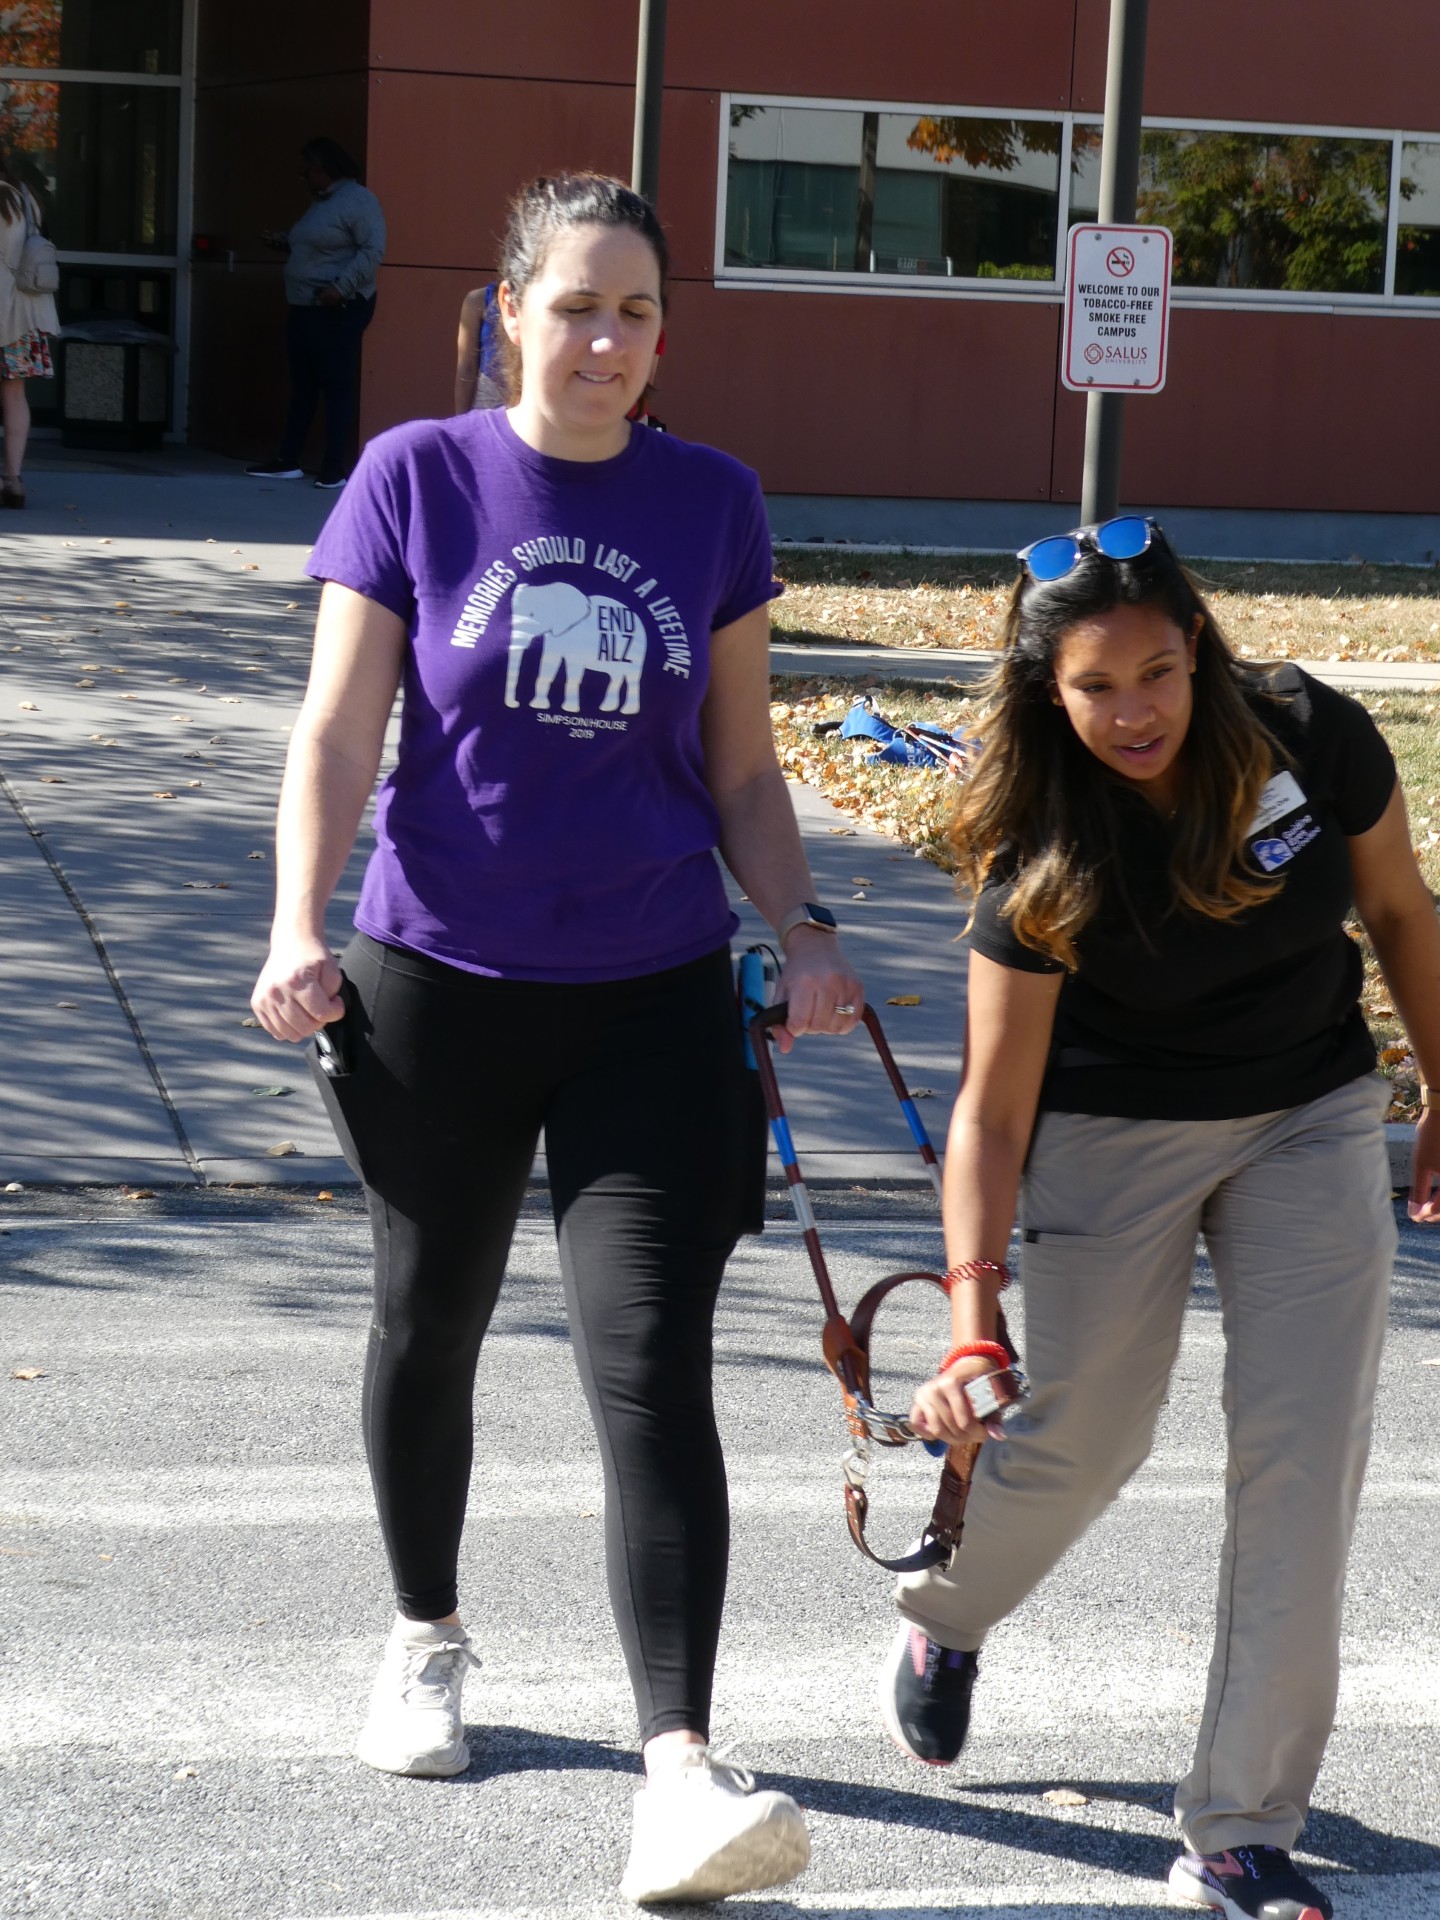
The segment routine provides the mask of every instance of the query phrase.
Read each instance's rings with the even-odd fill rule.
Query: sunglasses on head
[[[1016,557],[1037,584],[1049,584],[1063,579],[1076,569],[1086,550],[1092,550],[1113,561],[1132,561],[1147,551],[1154,542],[1164,542],[1164,532],[1153,518],[1125,514],[1089,527],[1080,527],[1065,534],[1041,538],[1018,552]]]

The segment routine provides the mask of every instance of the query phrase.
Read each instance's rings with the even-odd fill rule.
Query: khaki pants
[[[1025,1351],[1033,1397],[1009,1425],[1009,1442],[982,1448],[959,1552],[951,1570],[903,1577],[897,1593],[902,1614],[943,1645],[971,1650],[1041,1582],[1146,1458],[1174,1359],[1192,1279],[1197,1231],[1204,1233],[1221,1299],[1226,1347],[1223,1405],[1227,1428],[1226,1513],[1213,1658],[1193,1767],[1177,1791],[1176,1812],[1190,1849],[1207,1853],[1254,1842],[1290,1848],[1300,1832],[1335,1712],[1344,1574],[1368,1448],[1396,1238],[1383,1133],[1384,1083],[1370,1075],[1302,1107],[1226,1122],[1169,1122],[1044,1113],[1036,1128],[1022,1193]]]

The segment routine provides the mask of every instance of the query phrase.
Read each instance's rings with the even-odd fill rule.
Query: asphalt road
[[[636,1770],[631,1705],[603,1593],[599,1467],[568,1353],[548,1219],[527,1214],[479,1381],[479,1451],[463,1570],[468,1620],[484,1661],[466,1693],[475,1761],[455,1783],[404,1782],[368,1772],[348,1756],[390,1612],[357,1431],[357,1378],[367,1314],[367,1236],[352,1194],[325,1208],[299,1195],[198,1193],[135,1204],[87,1193],[5,1196],[0,1214],[0,1649],[0,1913],[14,1920],[456,1920],[616,1914]],[[1202,1275],[1155,1454],[1110,1514],[986,1651],[971,1747],[953,1772],[924,1770],[892,1750],[872,1711],[873,1668],[894,1627],[885,1578],[849,1548],[840,1511],[837,1397],[816,1359],[817,1313],[797,1235],[785,1224],[737,1254],[723,1300],[718,1379],[735,1506],[735,1548],[715,1734],[810,1810],[815,1862],[794,1888],[729,1904],[757,1916],[969,1913],[1051,1920],[1169,1912],[1160,1883],[1176,1845],[1167,1805],[1199,1716],[1221,1503],[1218,1312]],[[1435,1568],[1440,1562],[1440,1240],[1406,1227],[1373,1461],[1353,1565],[1340,1716],[1303,1846],[1344,1920],[1432,1920],[1440,1910],[1440,1647]],[[879,1273],[939,1255],[934,1217],[914,1196],[821,1195],[837,1284],[846,1300]],[[876,1484],[876,1531],[898,1548],[928,1502],[928,1473],[907,1459]],[[917,1373],[942,1337],[928,1301],[892,1331],[886,1351],[897,1378]],[[1058,1787],[1079,1789],[1083,1805],[1047,1802]]]

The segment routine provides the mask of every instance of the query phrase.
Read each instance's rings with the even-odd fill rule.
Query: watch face
[[[812,923],[834,930],[838,929],[838,923],[834,914],[826,908],[814,903],[806,903],[806,911],[808,920]]]

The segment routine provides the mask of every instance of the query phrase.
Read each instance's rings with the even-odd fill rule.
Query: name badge
[[[1256,816],[1247,830],[1247,839],[1306,804],[1306,796],[1291,772],[1286,770],[1277,774],[1268,781],[1260,796]]]

